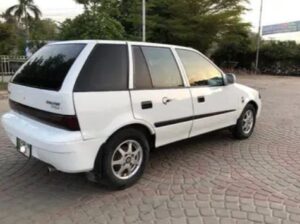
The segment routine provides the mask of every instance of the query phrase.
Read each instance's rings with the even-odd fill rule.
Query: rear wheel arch
[[[132,128],[138,130],[142,132],[148,140],[151,148],[155,146],[155,134],[153,130],[152,130],[147,126],[143,124],[138,123],[134,123],[122,127],[115,131],[108,139],[109,139],[118,132],[124,130],[124,129],[128,129]]]
[[[150,149],[155,147],[155,142],[156,136],[154,132],[153,134],[153,130],[152,130],[147,126],[143,124],[138,123],[134,123],[122,127],[118,129],[110,135],[107,139],[100,147],[98,151],[97,155],[95,159],[94,165],[94,169],[98,169],[101,167],[100,164],[99,164],[103,155],[103,148],[107,141],[113,137],[117,133],[127,129],[135,129],[140,131],[144,134],[148,141],[150,148]],[[97,170],[96,172],[101,174],[101,170]]]
[[[141,176],[144,171],[147,162],[149,157],[150,148],[154,146],[155,137],[147,127],[140,124],[132,124],[123,127],[114,132],[100,148],[97,155],[95,160],[93,174],[94,172],[93,179],[99,183],[107,187],[114,189],[122,189],[131,185],[137,181]],[[111,169],[111,162],[114,157],[114,152],[115,148],[119,143],[126,141],[135,141],[142,146],[143,155],[141,165],[138,169],[137,173],[128,180],[121,180],[117,178]],[[133,156],[129,153],[126,157],[129,155]]]

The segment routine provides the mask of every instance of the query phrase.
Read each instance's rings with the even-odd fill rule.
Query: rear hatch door
[[[38,118],[39,121],[41,117],[53,116],[54,119],[64,118],[61,116],[55,117],[55,115],[75,115],[72,90],[73,86],[72,84],[64,84],[64,82],[68,82],[74,76],[78,75],[78,60],[81,61],[80,57],[84,52],[86,45],[85,43],[64,43],[62,44],[50,44],[43,47],[28,60],[16,73],[8,87],[11,107],[15,111],[33,118]],[[56,122],[60,122],[58,119]]]

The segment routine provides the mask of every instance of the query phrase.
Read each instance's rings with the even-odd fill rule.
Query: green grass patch
[[[7,83],[4,83],[0,81],[0,91],[8,90],[7,89]]]

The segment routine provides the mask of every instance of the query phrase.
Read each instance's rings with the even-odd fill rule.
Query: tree
[[[27,24],[30,19],[39,19],[42,14],[38,7],[35,5],[33,0],[19,0],[19,4],[14,5],[10,7],[6,10],[5,14],[14,16],[17,20],[19,23],[23,19],[25,20],[25,24]]]
[[[14,5],[8,8],[5,13],[7,17],[11,16],[15,17],[18,23],[19,24],[23,23],[23,24],[25,27],[27,33],[27,37],[29,37],[29,25],[31,21],[35,20],[40,18],[42,14],[38,7],[35,5],[33,0],[18,0],[19,2],[19,4]]]
[[[10,24],[0,22],[0,55],[9,54],[13,51],[15,43],[14,40],[15,40],[15,36],[13,28]]]
[[[244,4],[248,0],[152,0],[147,2],[147,41],[158,42],[190,46],[205,52],[215,43],[220,41],[223,34],[227,32],[232,27],[239,25],[244,25],[241,21],[241,15],[246,9]],[[141,1],[137,0],[122,0],[121,2],[122,24],[124,25],[126,32],[130,32],[134,36],[141,36],[139,35],[141,28]]]
[[[63,40],[82,39],[123,39],[124,30],[121,24],[116,20],[110,17],[104,13],[99,13],[95,16],[85,12],[72,20],[68,19],[61,24],[59,38]]]
[[[224,33],[231,27],[235,26],[241,22],[241,14],[245,11],[245,7],[241,5],[244,0],[187,0],[183,1],[179,0],[164,0],[164,4],[159,4],[159,0],[154,0],[152,6],[150,6],[150,36],[156,41],[157,37],[162,38],[166,41],[182,45],[189,45],[202,51],[205,52],[211,47],[214,42],[218,42]],[[157,11],[162,13],[162,19],[160,15]]]
[[[260,56],[260,60],[259,67],[261,71],[265,73],[278,74],[295,74],[300,75],[300,45],[293,41],[263,41],[261,48]]]
[[[60,30],[60,39],[68,40],[71,39],[123,39],[124,33],[124,29],[121,23],[116,19],[119,15],[118,7],[119,1],[117,0],[85,0],[80,2],[84,3],[85,7],[84,13],[78,16],[73,19],[68,19],[64,21],[61,25]]]
[[[59,32],[57,24],[53,20],[49,19],[45,19],[41,20],[37,20],[32,22],[29,27],[31,35],[31,40],[42,41],[54,40],[58,38],[58,32]]]
[[[76,3],[81,4],[84,6],[85,10],[86,11],[91,10],[93,6],[97,5],[100,1],[98,0],[75,0]]]
[[[120,19],[121,24],[124,26],[126,38],[130,40],[142,40],[142,0],[122,0],[120,6],[120,11],[121,15],[119,19]]]
[[[223,67],[228,67],[226,68],[232,67],[252,69],[252,67],[255,57],[255,51],[256,47],[255,43],[256,37],[254,33],[251,33],[250,28],[245,25],[237,26],[230,28],[221,38],[215,50],[212,55],[212,59],[219,65]]]
[[[119,9],[120,1],[118,0],[75,0],[76,3],[81,4],[83,5],[86,12],[91,13],[92,13],[98,10],[99,10],[100,7],[102,11],[104,11],[111,16],[115,18],[119,16]]]

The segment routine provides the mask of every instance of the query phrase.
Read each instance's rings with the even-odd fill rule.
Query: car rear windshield
[[[47,45],[42,48],[36,53],[34,54],[20,71],[18,71],[12,81],[13,83],[31,87],[36,88],[59,91],[67,74],[74,62],[85,46],[85,44],[55,44],[53,45]]]

